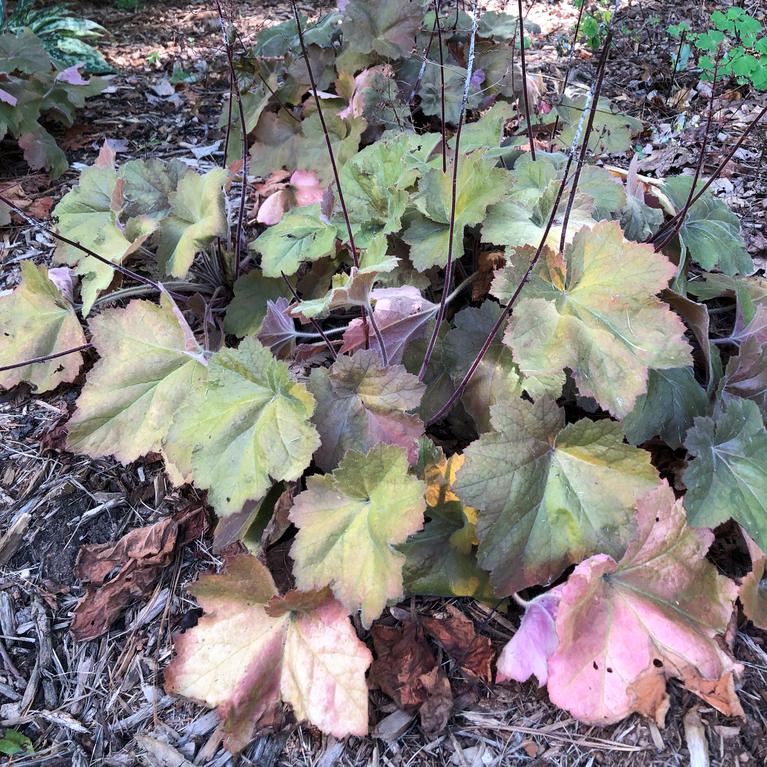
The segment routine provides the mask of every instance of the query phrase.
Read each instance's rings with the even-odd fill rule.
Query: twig
[[[442,34],[440,20],[441,0],[435,0],[435,22],[438,36],[441,100],[441,110],[442,154],[442,167],[443,173],[447,173],[447,149],[446,126],[445,110],[446,106],[445,81],[445,75]]]
[[[593,91],[584,138],[581,145],[575,172],[563,219],[559,248],[560,253],[564,252],[569,221],[575,198],[580,177],[588,149],[589,139],[592,131],[600,93],[602,88],[608,55],[612,40],[612,31],[610,29],[605,38],[598,66],[596,83]]]
[[[240,262],[244,225],[244,216],[247,191],[247,174],[248,160],[247,127],[242,100],[242,96],[234,64],[233,49],[220,1],[216,1],[229,69],[230,81],[230,92],[229,115],[227,128],[226,145],[228,145],[231,122],[231,95],[233,91],[237,102],[241,130],[242,150],[242,184],[235,235],[234,252],[234,276],[236,281],[240,274]],[[226,150],[223,158],[226,163]]]
[[[30,365],[44,362],[92,348],[94,346],[90,343],[85,344],[52,354],[32,358],[16,363],[4,366],[0,366],[0,372],[3,372],[23,367]]]
[[[435,12],[435,19],[423,56],[423,60],[419,69],[419,72],[412,89],[410,97],[407,103],[409,107],[411,107],[424,76],[433,40],[437,29],[438,20],[438,16]]]
[[[524,106],[526,125],[532,160],[536,161],[536,156],[531,122],[527,84],[527,77],[524,36],[523,15],[522,0],[518,0],[518,21],[520,36],[520,48],[522,79],[523,102]]]
[[[460,113],[455,136],[455,141],[452,174],[451,199],[451,207],[449,223],[449,235],[447,259],[445,270],[445,282],[435,323],[419,373],[419,379],[423,381],[438,338],[440,327],[446,311],[446,300],[451,288],[453,265],[453,256],[457,195],[457,179],[459,163],[460,139],[467,105],[471,79],[473,70],[476,36],[478,23],[477,0],[474,0],[472,10],[472,25],[466,75]]]
[[[569,54],[564,77],[562,83],[561,96],[565,96],[566,89],[568,84],[574,59],[574,55],[581,23],[586,3],[585,0],[582,1],[580,6],[577,19],[572,43]],[[550,150],[553,151],[553,144],[559,125],[560,116],[557,112],[553,129],[551,133],[551,139]]]
[[[328,348],[334,360],[337,359],[338,355],[333,345],[315,318],[309,318],[311,323]],[[286,274],[282,272],[282,278],[296,301],[300,302],[301,300],[297,293],[290,282]]]
[[[7,198],[0,194],[0,201],[6,205],[15,213],[33,227],[50,235],[56,239],[69,245],[105,264],[127,277],[151,286],[160,292],[167,292],[165,288],[159,283],[106,258],[76,241],[60,234],[43,223],[33,218]]]
[[[699,156],[688,196],[682,208],[678,213],[679,217],[670,230],[655,244],[656,252],[661,250],[680,230],[685,218],[690,210],[698,181],[704,165],[708,142],[713,122],[716,83],[721,56],[717,55],[715,60],[708,116]],[[682,266],[680,263],[680,271]]]
[[[341,184],[340,177],[330,137],[324,117],[318,92],[307,50],[298,10],[295,0],[290,0],[296,24],[300,44],[306,65],[314,98],[324,137],[345,222],[347,230],[353,263],[355,267],[359,268],[359,257]],[[367,324],[368,318],[368,313],[363,307],[361,320],[367,348],[368,330]],[[382,338],[375,319],[370,312],[370,322],[378,339]],[[388,365],[388,356],[385,347],[381,345],[381,355],[385,365]]]

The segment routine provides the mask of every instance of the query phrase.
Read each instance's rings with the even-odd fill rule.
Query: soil
[[[161,671],[171,657],[171,633],[193,624],[199,612],[184,586],[222,562],[211,550],[209,534],[186,543],[149,592],[133,604],[106,637],[75,643],[69,631],[73,609],[83,591],[72,571],[81,544],[114,541],[130,529],[149,524],[201,500],[193,489],[171,490],[165,485],[161,462],[145,460],[128,466],[73,455],[63,450],[61,425],[72,408],[78,388],[68,386],[41,397],[23,386],[0,397],[0,534],[21,523],[23,535],[0,569],[0,726],[18,728],[32,739],[35,752],[9,761],[19,767],[85,765],[292,765],[542,765],[682,765],[691,763],[685,717],[693,710],[702,720],[711,766],[767,765],[767,635],[742,621],[735,634],[734,653],[745,666],[739,689],[747,719],[727,719],[678,686],[671,684],[672,705],[664,730],[636,716],[609,728],[586,728],[549,704],[545,694],[530,683],[481,688],[462,696],[446,731],[434,739],[426,738],[415,719],[403,735],[387,740],[372,737],[339,742],[312,729],[292,726],[261,736],[236,759],[222,750],[215,713],[164,694]],[[78,176],[78,163],[89,164],[106,138],[117,142],[119,159],[185,156],[222,139],[217,123],[227,83],[215,3],[186,1],[140,5],[137,11],[120,11],[107,4],[78,3],[78,10],[105,25],[112,35],[100,48],[117,71],[109,91],[89,101],[77,124],[61,138],[73,166],[57,183],[30,172],[8,141],[3,144],[0,179],[20,178],[27,193],[59,199]],[[640,140],[648,174],[662,176],[695,166],[709,97],[691,74],[668,78],[672,48],[665,27],[684,18],[700,24],[720,2],[634,0],[621,3],[605,92],[626,112],[642,118],[649,127]],[[748,248],[759,266],[765,266],[767,193],[766,131],[751,136],[715,188],[741,217]],[[556,48],[571,37],[577,12],[569,3],[536,1],[528,16],[542,26],[529,55],[530,69],[552,93],[564,74]],[[735,86],[720,97],[709,171],[765,98]],[[27,257],[43,261],[52,254],[52,239],[27,227],[14,226],[0,239],[0,288],[16,283],[18,264]],[[238,30],[246,41],[261,27],[289,18],[290,4],[280,1],[239,4]],[[454,600],[500,648],[518,624],[518,614],[498,614],[470,600]],[[198,78],[167,97],[155,91],[177,65]],[[594,58],[580,47],[570,81],[589,83],[594,75]],[[394,705],[380,693],[372,693],[372,725],[394,711]],[[416,600],[411,608],[425,615],[442,607],[437,600]],[[459,672],[444,660],[455,689],[464,689]],[[749,12],[766,16],[760,0],[745,3]],[[205,161],[221,160],[213,149]]]

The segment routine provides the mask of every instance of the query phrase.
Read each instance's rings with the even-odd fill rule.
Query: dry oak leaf
[[[165,566],[169,564],[177,539],[179,526],[173,518],[165,518],[155,524],[132,530],[116,542],[81,546],[74,572],[77,578],[88,583],[85,595],[76,607],[71,629],[76,640],[83,641],[93,639],[106,632],[132,600],[146,594]],[[107,581],[108,576],[117,569],[115,577]]]
[[[364,675],[373,657],[356,634],[345,610],[326,592],[300,594],[295,592],[279,597],[269,571],[252,555],[240,555],[231,560],[223,574],[203,576],[190,590],[206,612],[196,627],[175,638],[176,656],[165,672],[165,690],[217,707],[223,721],[224,746],[233,753],[245,747],[257,730],[270,724],[280,700],[292,705],[297,720],[305,720],[337,738],[368,733],[368,693]]]
[[[489,637],[477,634],[472,621],[453,605],[448,604],[444,607],[447,613],[445,618],[427,617],[422,619],[422,624],[426,632],[432,636],[443,648],[449,657],[466,673],[470,676],[488,683],[492,681],[492,661],[496,657]]]
[[[705,557],[714,537],[711,530],[688,528],[681,500],[675,502],[673,492],[665,482],[637,501],[638,533],[619,562],[604,554],[595,555],[577,567],[564,586],[555,621],[559,644],[548,664],[548,689],[551,701],[585,723],[601,725],[617,722],[635,711],[654,718],[661,727],[669,704],[665,682],[674,677],[725,715],[744,715],[734,689],[734,676],[742,669],[726,651],[721,639],[727,628],[738,592],[735,583],[720,575]]]
[[[28,359],[44,356],[86,344],[86,339],[71,303],[64,298],[43,267],[38,267],[27,260],[21,264],[22,283],[9,294],[0,296],[0,366],[11,365]],[[82,354],[78,352],[47,361],[0,372],[0,388],[10,388],[23,381],[33,384],[40,393],[51,390],[61,383],[74,381],[83,363]]]
[[[566,368],[570,368],[581,395],[594,397],[601,406],[617,417],[625,417],[634,407],[637,397],[647,391],[648,370],[684,367],[691,364],[690,347],[684,337],[685,327],[681,319],[656,296],[674,275],[677,268],[664,256],[655,252],[651,246],[626,241],[617,222],[607,221],[579,231],[561,258],[548,249],[523,290],[504,337],[524,375],[536,377],[558,375]],[[502,269],[493,283],[493,295],[507,301],[518,283],[513,272],[507,284]]]
[[[402,569],[406,558],[394,548],[423,526],[425,484],[409,474],[406,450],[398,447],[380,444],[366,453],[348,451],[332,474],[307,478],[307,489],[296,497],[289,519],[299,528],[290,553],[294,563],[294,573],[299,589],[308,590],[331,586],[336,597],[349,612],[361,609],[362,624],[367,627],[380,615],[389,600],[397,600],[403,596]]]
[[[379,688],[402,709],[411,712],[418,710],[423,730],[430,735],[435,735],[443,730],[452,711],[453,699],[449,681],[442,667],[437,663],[433,652],[424,636],[423,629],[417,623],[408,621],[400,628],[376,624],[372,630],[376,658],[371,666],[369,681],[371,688]]]
[[[76,404],[77,408],[68,425],[68,448],[95,457],[111,455],[126,464],[150,452],[159,451],[173,415],[180,407],[189,392],[205,375],[204,353],[171,298],[162,293],[159,306],[147,300],[134,300],[125,307],[106,310],[89,322],[93,343],[101,357],[90,373]]]

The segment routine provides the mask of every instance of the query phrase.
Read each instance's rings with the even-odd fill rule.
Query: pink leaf
[[[73,302],[74,287],[76,279],[75,274],[69,267],[63,266],[48,269],[48,277],[71,304]]]
[[[523,682],[534,675],[538,679],[539,687],[546,684],[548,677],[548,659],[556,650],[558,643],[555,621],[558,607],[564,585],[560,585],[531,600],[527,605],[518,631],[503,649],[497,663],[497,682],[512,680]]]
[[[304,206],[322,202],[324,190],[315,173],[310,171],[295,170],[290,178],[290,183],[294,190],[295,199],[297,206]]]
[[[258,210],[257,219],[258,222],[270,226],[279,223],[290,206],[289,193],[287,190],[282,190],[273,193],[262,202]]]
[[[14,107],[17,103],[16,97],[1,88],[0,89],[0,101],[2,101]]]
[[[83,78],[79,71],[82,64],[76,64],[58,72],[55,78],[56,81],[63,82],[73,85],[87,85],[90,81]]]

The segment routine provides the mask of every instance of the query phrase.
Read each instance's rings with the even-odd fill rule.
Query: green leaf
[[[589,150],[597,154],[626,152],[631,146],[631,138],[644,128],[642,121],[618,112],[607,98],[599,98],[588,146]],[[557,140],[558,145],[564,148],[570,148],[577,134],[580,118],[586,108],[586,96],[573,97],[563,96],[561,103],[555,108],[562,122],[563,128]],[[581,143],[585,132],[585,125],[580,137]]]
[[[707,190],[700,199],[689,210],[679,233],[683,248],[683,257],[686,248],[696,263],[706,270],[716,268],[728,275],[753,273],[755,267],[745,248],[740,231],[740,223],[738,217],[728,209],[723,201],[715,197],[711,191]],[[692,176],[678,176],[665,179],[663,188],[672,201],[676,209],[680,210],[686,202],[692,185]]]
[[[354,52],[365,54],[374,52],[391,59],[398,59],[410,54],[414,46],[415,38],[420,28],[423,17],[423,0],[387,0],[386,4],[372,0],[349,0],[344,9],[342,24],[342,33],[345,45]]]
[[[299,529],[290,552],[297,585],[301,590],[331,586],[337,599],[350,611],[361,609],[362,624],[367,627],[380,615],[388,601],[397,600],[403,597],[402,567],[406,558],[394,548],[423,526],[425,484],[407,473],[407,455],[403,449],[388,445],[378,445],[366,454],[350,451],[345,455],[337,469],[331,475],[311,476],[307,479],[307,490],[296,497],[289,518]]]
[[[291,377],[287,365],[277,360],[254,337],[246,337],[237,349],[223,349],[210,358],[207,381],[198,381],[189,393],[184,406],[178,409],[165,441],[165,451],[182,475],[190,476],[195,485],[208,491],[208,499],[220,517],[238,512],[248,500],[258,501],[265,496],[271,485],[270,479],[292,481],[298,479],[310,463],[312,455],[319,445],[319,436],[309,420],[314,410],[314,399],[303,384],[296,383]]]
[[[418,175],[416,170],[406,165],[405,158],[409,151],[409,138],[401,134],[395,138],[385,141],[378,141],[362,150],[348,161],[341,172],[341,184],[351,220],[385,234],[397,232],[400,228],[401,219],[409,200],[408,188],[414,183]]]
[[[21,263],[21,284],[11,293],[0,297],[0,367],[33,358],[45,356],[86,344],[85,336],[72,306],[49,278],[44,267],[37,267],[28,260]],[[30,383],[40,392],[52,390],[61,383],[74,381],[83,363],[83,355],[78,352],[45,362],[34,364],[0,373],[0,387],[8,389],[23,381]]]
[[[157,159],[150,159],[145,161],[137,160],[130,161],[121,166],[117,174],[119,178],[124,180],[122,214],[129,217],[146,215],[158,219],[163,219],[172,212],[171,196],[177,189],[182,178],[193,172],[189,167],[179,160],[164,161]]]
[[[125,464],[151,452],[159,451],[173,416],[181,408],[189,389],[198,385],[205,373],[204,357],[181,313],[166,294],[161,294],[160,306],[145,300],[133,300],[124,308],[107,309],[89,322],[93,343],[101,358],[92,369],[77,401],[77,409],[68,424],[68,448],[95,457],[112,455]]]
[[[0,741],[0,753],[10,756],[22,754],[30,754],[34,753],[32,741],[25,735],[19,731],[14,729],[6,729]]]
[[[418,438],[423,434],[424,424],[418,416],[406,412],[417,408],[426,387],[400,365],[381,366],[378,354],[372,350],[360,350],[350,356],[339,356],[330,369],[314,368],[308,382],[308,388],[318,403],[313,420],[321,438],[321,445],[315,455],[315,462],[324,471],[330,471],[338,465],[345,453],[351,450],[364,453],[379,443],[399,446],[407,450],[410,459],[414,460],[418,446]]]
[[[130,227],[121,225],[119,218],[123,203],[123,190],[113,167],[90,167],[82,171],[78,185],[65,195],[53,210],[52,216],[58,222],[57,231],[61,234],[115,263],[121,263],[145,241],[154,230],[156,224],[146,219],[137,218]],[[83,315],[87,316],[98,294],[109,286],[113,278],[113,269],[71,245],[59,242],[56,249],[57,259],[75,267],[76,273],[82,276]]]
[[[319,205],[310,205],[288,212],[279,223],[269,228],[250,244],[250,249],[262,255],[262,270],[265,277],[278,278],[283,274],[289,275],[295,274],[301,264],[308,261],[315,261],[335,253],[335,244],[338,234],[335,226],[322,219]]]
[[[230,177],[226,169],[214,169],[201,176],[195,173],[188,173],[181,178],[176,191],[169,195],[171,207],[170,215],[162,221],[159,231],[157,257],[166,273],[176,277],[185,277],[197,253],[202,250],[216,237],[224,236],[228,230],[222,187]]]
[[[427,60],[426,68],[418,90],[421,111],[427,116],[440,118],[442,111],[442,85],[439,62]],[[459,121],[467,70],[463,67],[446,64],[444,71],[444,81],[445,122],[455,125]],[[467,109],[476,109],[479,105],[481,94],[476,88],[470,86],[469,97],[467,104]]]
[[[31,75],[38,74],[47,74],[51,69],[51,64],[47,54],[39,38],[30,29],[25,29],[19,34],[0,34],[0,69],[5,74],[10,74],[16,71]]]
[[[462,504],[452,489],[456,474],[464,462],[464,455],[456,454],[447,460],[442,454],[438,461],[425,467],[424,476],[426,483],[427,521],[423,529],[413,535],[398,548],[406,557],[403,574],[406,595],[457,597],[469,597],[493,602],[496,598],[490,586],[487,573],[478,568],[474,551],[476,544],[476,510]]]
[[[478,508],[479,565],[490,570],[494,590],[502,596],[536,584],[544,585],[557,578],[566,567],[600,551],[618,557],[623,553],[633,528],[633,507],[637,497],[658,483],[647,452],[625,445],[620,425],[609,420],[593,422],[585,419],[565,427],[564,413],[551,399],[541,398],[534,404],[518,398],[494,405],[490,412],[494,432],[483,435],[465,450],[466,464],[458,474],[455,490],[462,501]]]
[[[417,270],[422,271],[434,265],[445,266],[447,259],[447,248],[452,197],[452,169],[449,165],[447,173],[443,173],[441,168],[427,168],[419,181],[418,191],[412,200],[421,215],[414,219],[403,238],[411,247],[411,259]],[[462,241],[464,227],[476,225],[482,221],[488,206],[500,200],[509,188],[510,179],[507,171],[495,167],[492,161],[484,159],[479,152],[459,157],[456,190],[454,259],[460,258],[463,253]]]
[[[705,390],[695,380],[692,368],[684,367],[649,371],[647,393],[638,397],[634,409],[624,418],[623,425],[627,439],[631,444],[638,445],[656,436],[675,449],[681,446],[688,430],[692,425],[695,417],[705,415],[708,409],[708,401]]]
[[[626,202],[625,207],[621,214],[620,222],[626,239],[638,242],[645,242],[657,231],[663,221],[663,213],[661,209],[648,206],[645,202],[644,184],[638,177],[638,159],[636,154],[629,166],[626,182]]]
[[[570,367],[581,395],[594,397],[600,405],[618,417],[624,417],[633,409],[638,396],[647,390],[648,368],[662,369],[686,366],[691,363],[690,348],[684,337],[684,325],[677,315],[656,297],[676,271],[674,265],[650,246],[625,241],[617,222],[601,222],[592,229],[579,232],[561,258],[546,251],[512,314],[504,340],[511,348],[523,375],[541,376],[556,375]]]
[[[761,549],[767,549],[767,433],[757,403],[733,397],[711,417],[696,418],[694,427],[688,432],[685,446],[693,458],[682,477],[688,489],[685,500],[690,525],[714,528],[731,517],[743,526]]]
[[[502,342],[498,333],[465,390],[461,401],[481,433],[490,430],[490,407],[500,401],[507,400],[522,393],[522,386],[519,371],[512,358],[511,352]],[[478,308],[468,306],[456,314],[453,327],[447,334],[444,342],[450,376],[457,383],[462,380],[501,312],[501,308],[493,302],[487,300]]]
[[[234,297],[227,307],[224,322],[224,330],[241,338],[257,334],[267,313],[267,301],[275,301],[281,297],[289,297],[291,294],[284,280],[265,277],[260,270],[254,270],[236,280],[233,286]]]

